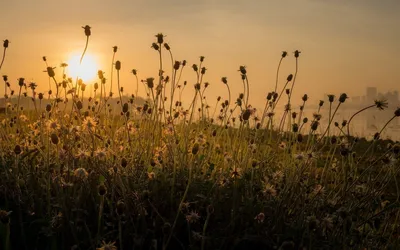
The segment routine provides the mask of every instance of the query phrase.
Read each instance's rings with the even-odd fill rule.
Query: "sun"
[[[74,53],[69,57],[67,70],[66,72],[69,77],[82,79],[84,83],[89,84],[96,79],[97,74],[98,70],[98,66],[96,62],[97,61],[95,57],[93,55],[89,54],[85,54],[81,64],[80,61],[81,55],[77,53]]]

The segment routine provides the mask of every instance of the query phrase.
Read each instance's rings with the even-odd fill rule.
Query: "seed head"
[[[160,47],[159,46],[157,43],[152,43],[152,46],[151,46],[154,50],[158,51]]]
[[[179,70],[181,63],[180,61],[175,61],[174,66],[174,70]]]
[[[113,46],[113,52],[116,53],[118,49],[118,46]]]
[[[157,43],[162,44],[164,42],[163,38],[164,40],[164,35],[161,33],[157,33],[159,34],[155,35],[157,39]]]
[[[295,58],[298,58],[301,52],[298,50],[296,50],[295,52],[294,50],[294,54]]]
[[[316,131],[319,125],[319,122],[317,121],[313,121],[311,125],[311,129],[314,131]]]
[[[131,70],[132,74],[136,76],[137,74],[137,70],[135,69],[133,69]]]
[[[242,114],[241,118],[245,121],[249,120],[251,113],[250,109],[247,109],[243,111]]]
[[[322,107],[324,103],[323,99],[322,101],[321,99],[319,102],[319,107]]]
[[[285,58],[287,56],[287,52],[286,51],[282,51],[282,58]]]
[[[126,158],[122,158],[121,161],[120,165],[122,166],[120,167],[126,168],[128,164],[128,162]]]
[[[339,102],[342,103],[344,103],[348,97],[346,93],[342,93],[339,98]]]
[[[50,67],[47,67],[46,73],[47,71],[48,75],[50,78],[55,77],[55,75],[54,68]]]
[[[293,74],[289,74],[287,78],[288,83],[289,82],[292,81],[293,78]]]
[[[375,104],[378,109],[381,110],[385,110],[383,109],[388,108],[388,104],[387,100],[375,100]]]
[[[221,81],[225,84],[229,83],[227,81],[227,77],[223,77],[222,76]]]
[[[328,99],[330,103],[334,102],[335,96],[335,95],[330,94],[329,96],[328,94]]]
[[[123,110],[122,108],[123,113],[127,113],[129,108],[128,103],[124,103],[123,106]]]
[[[20,87],[24,86],[25,82],[23,81],[26,79],[22,78],[19,78],[19,79],[18,83]]]
[[[170,47],[168,43],[164,43],[164,45],[165,49],[169,51],[170,49]]]
[[[246,75],[247,73],[246,67],[244,66],[240,66],[239,68],[239,72],[240,71],[242,75]]]
[[[107,188],[106,187],[104,184],[100,184],[98,187],[98,193],[100,196],[104,196],[107,192]]]
[[[56,145],[59,143],[59,139],[57,135],[58,134],[52,133],[50,137],[53,144]]]
[[[396,109],[394,113],[394,114],[396,117],[400,117],[400,107]]]
[[[88,25],[84,26],[81,27],[85,30],[84,31],[86,36],[89,37],[91,34],[91,27]]]
[[[297,133],[299,128],[298,124],[296,123],[295,122],[292,126],[292,131],[295,133]]]
[[[8,39],[7,39],[3,41],[3,46],[4,48],[8,48],[9,44],[10,43]]]
[[[195,72],[199,71],[198,70],[198,66],[195,64],[193,64],[192,67]]]
[[[8,76],[7,75],[3,75],[3,81],[6,82],[8,81]]]
[[[119,216],[120,216],[124,213],[125,203],[122,201],[118,201],[116,207],[116,211]]]
[[[148,88],[152,89],[154,86],[154,78],[147,78],[146,81]]]
[[[308,95],[306,94],[305,94],[304,95],[302,98],[302,99],[305,103],[308,99]]]
[[[21,146],[17,144],[14,148],[14,153],[17,155],[21,154],[22,150]]]
[[[115,65],[115,69],[118,70],[122,69],[121,68],[121,62],[120,61],[116,61]]]

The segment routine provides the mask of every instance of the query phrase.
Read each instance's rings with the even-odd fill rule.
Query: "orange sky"
[[[281,71],[280,87],[289,73],[294,73],[294,58],[292,52],[297,49],[302,52],[299,59],[299,72],[296,82],[294,97],[298,98],[307,92],[312,103],[317,103],[324,93],[339,94],[346,91],[350,96],[363,95],[367,86],[377,86],[381,92],[400,89],[397,74],[400,67],[400,28],[400,0],[377,1],[373,0],[325,1],[321,0],[271,1],[214,0],[194,1],[173,0],[169,1],[155,0],[140,1],[128,0],[113,1],[107,0],[71,0],[66,2],[43,0],[18,0],[10,1],[0,0],[0,40],[9,39],[11,43],[0,75],[9,75],[12,84],[17,85],[16,79],[21,77],[39,84],[39,91],[46,91],[48,83],[42,56],[47,56],[50,65],[56,66],[69,60],[73,52],[81,52],[85,44],[85,35],[81,26],[88,25],[92,26],[92,34],[87,52],[98,58],[99,67],[109,76],[113,45],[119,47],[116,59],[122,62],[122,84],[129,93],[134,93],[135,81],[130,72],[134,67],[139,73],[139,78],[156,77],[158,68],[158,55],[150,46],[155,40],[154,35],[160,32],[164,33],[176,60],[186,59],[189,65],[197,63],[199,56],[205,56],[205,65],[208,70],[204,80],[211,83],[208,92],[209,103],[213,104],[218,95],[227,96],[225,87],[219,79],[223,76],[227,77],[235,97],[243,89],[238,71],[239,65],[246,65],[251,86],[251,104],[262,107],[267,92],[274,88],[276,69],[282,50],[288,50],[290,56],[284,59]],[[188,66],[182,78],[193,85],[196,79],[193,70]],[[194,88],[188,88],[186,99],[192,98]],[[169,66],[170,59],[166,55],[165,64]],[[57,71],[60,80],[62,75]],[[1,86],[0,95],[4,91]],[[139,93],[144,93],[142,88]]]

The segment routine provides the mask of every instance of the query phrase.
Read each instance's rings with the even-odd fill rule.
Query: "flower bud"
[[[163,37],[164,39],[164,35],[162,33],[158,33],[156,36],[157,40],[157,43],[162,44],[164,42]]]
[[[9,40],[7,39],[3,41],[3,46],[4,48],[8,48],[9,44]]]
[[[85,29],[84,30],[86,36],[90,36],[91,34],[91,27],[88,25],[85,26],[81,28]]]
[[[115,65],[115,69],[118,70],[122,69],[121,68],[121,62],[120,61],[116,61]]]
[[[340,103],[344,103],[345,101],[348,97],[346,93],[344,93],[340,95],[339,100]]]

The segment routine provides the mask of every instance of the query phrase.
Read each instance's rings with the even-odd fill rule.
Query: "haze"
[[[246,65],[251,86],[250,90],[251,104],[262,107],[267,92],[274,89],[276,68],[283,50],[288,51],[290,56],[283,60],[280,78],[281,87],[287,75],[294,72],[295,61],[292,52],[297,49],[302,52],[299,59],[299,69],[294,96],[298,98],[306,93],[310,96],[310,102],[317,103],[324,93],[340,94],[345,91],[349,96],[365,94],[365,87],[377,85],[380,92],[400,89],[397,74],[399,70],[400,42],[400,0],[377,1],[373,0],[332,1],[312,0],[280,1],[250,1],[234,0],[206,1],[156,0],[138,1],[122,0],[118,1],[102,0],[70,1],[28,0],[0,1],[0,40],[9,39],[11,43],[1,73],[9,76],[11,83],[16,85],[19,76],[39,84],[38,91],[46,91],[48,79],[41,56],[47,56],[50,65],[59,67],[60,63],[67,61],[72,53],[83,51],[86,39],[81,26],[89,25],[93,28],[87,52],[95,56],[101,69],[109,75],[113,46],[119,47],[116,59],[122,62],[122,84],[128,93],[134,93],[135,81],[130,72],[133,68],[137,69],[139,78],[156,77],[158,72],[158,55],[150,46],[155,40],[154,35],[161,32],[166,35],[166,41],[170,44],[176,60],[186,59],[189,65],[198,62],[200,56],[205,56],[205,65],[208,70],[205,78],[210,84],[207,97],[213,104],[217,95],[227,96],[226,90],[219,79],[223,76],[227,76],[235,97],[243,90],[238,69],[240,65]],[[192,86],[195,82],[195,74],[189,66],[184,72],[183,78]],[[192,98],[193,93],[188,91],[187,98]],[[169,63],[169,58],[165,56],[165,64]],[[144,95],[144,90],[140,89],[139,94]],[[0,88],[1,96],[4,90]]]

